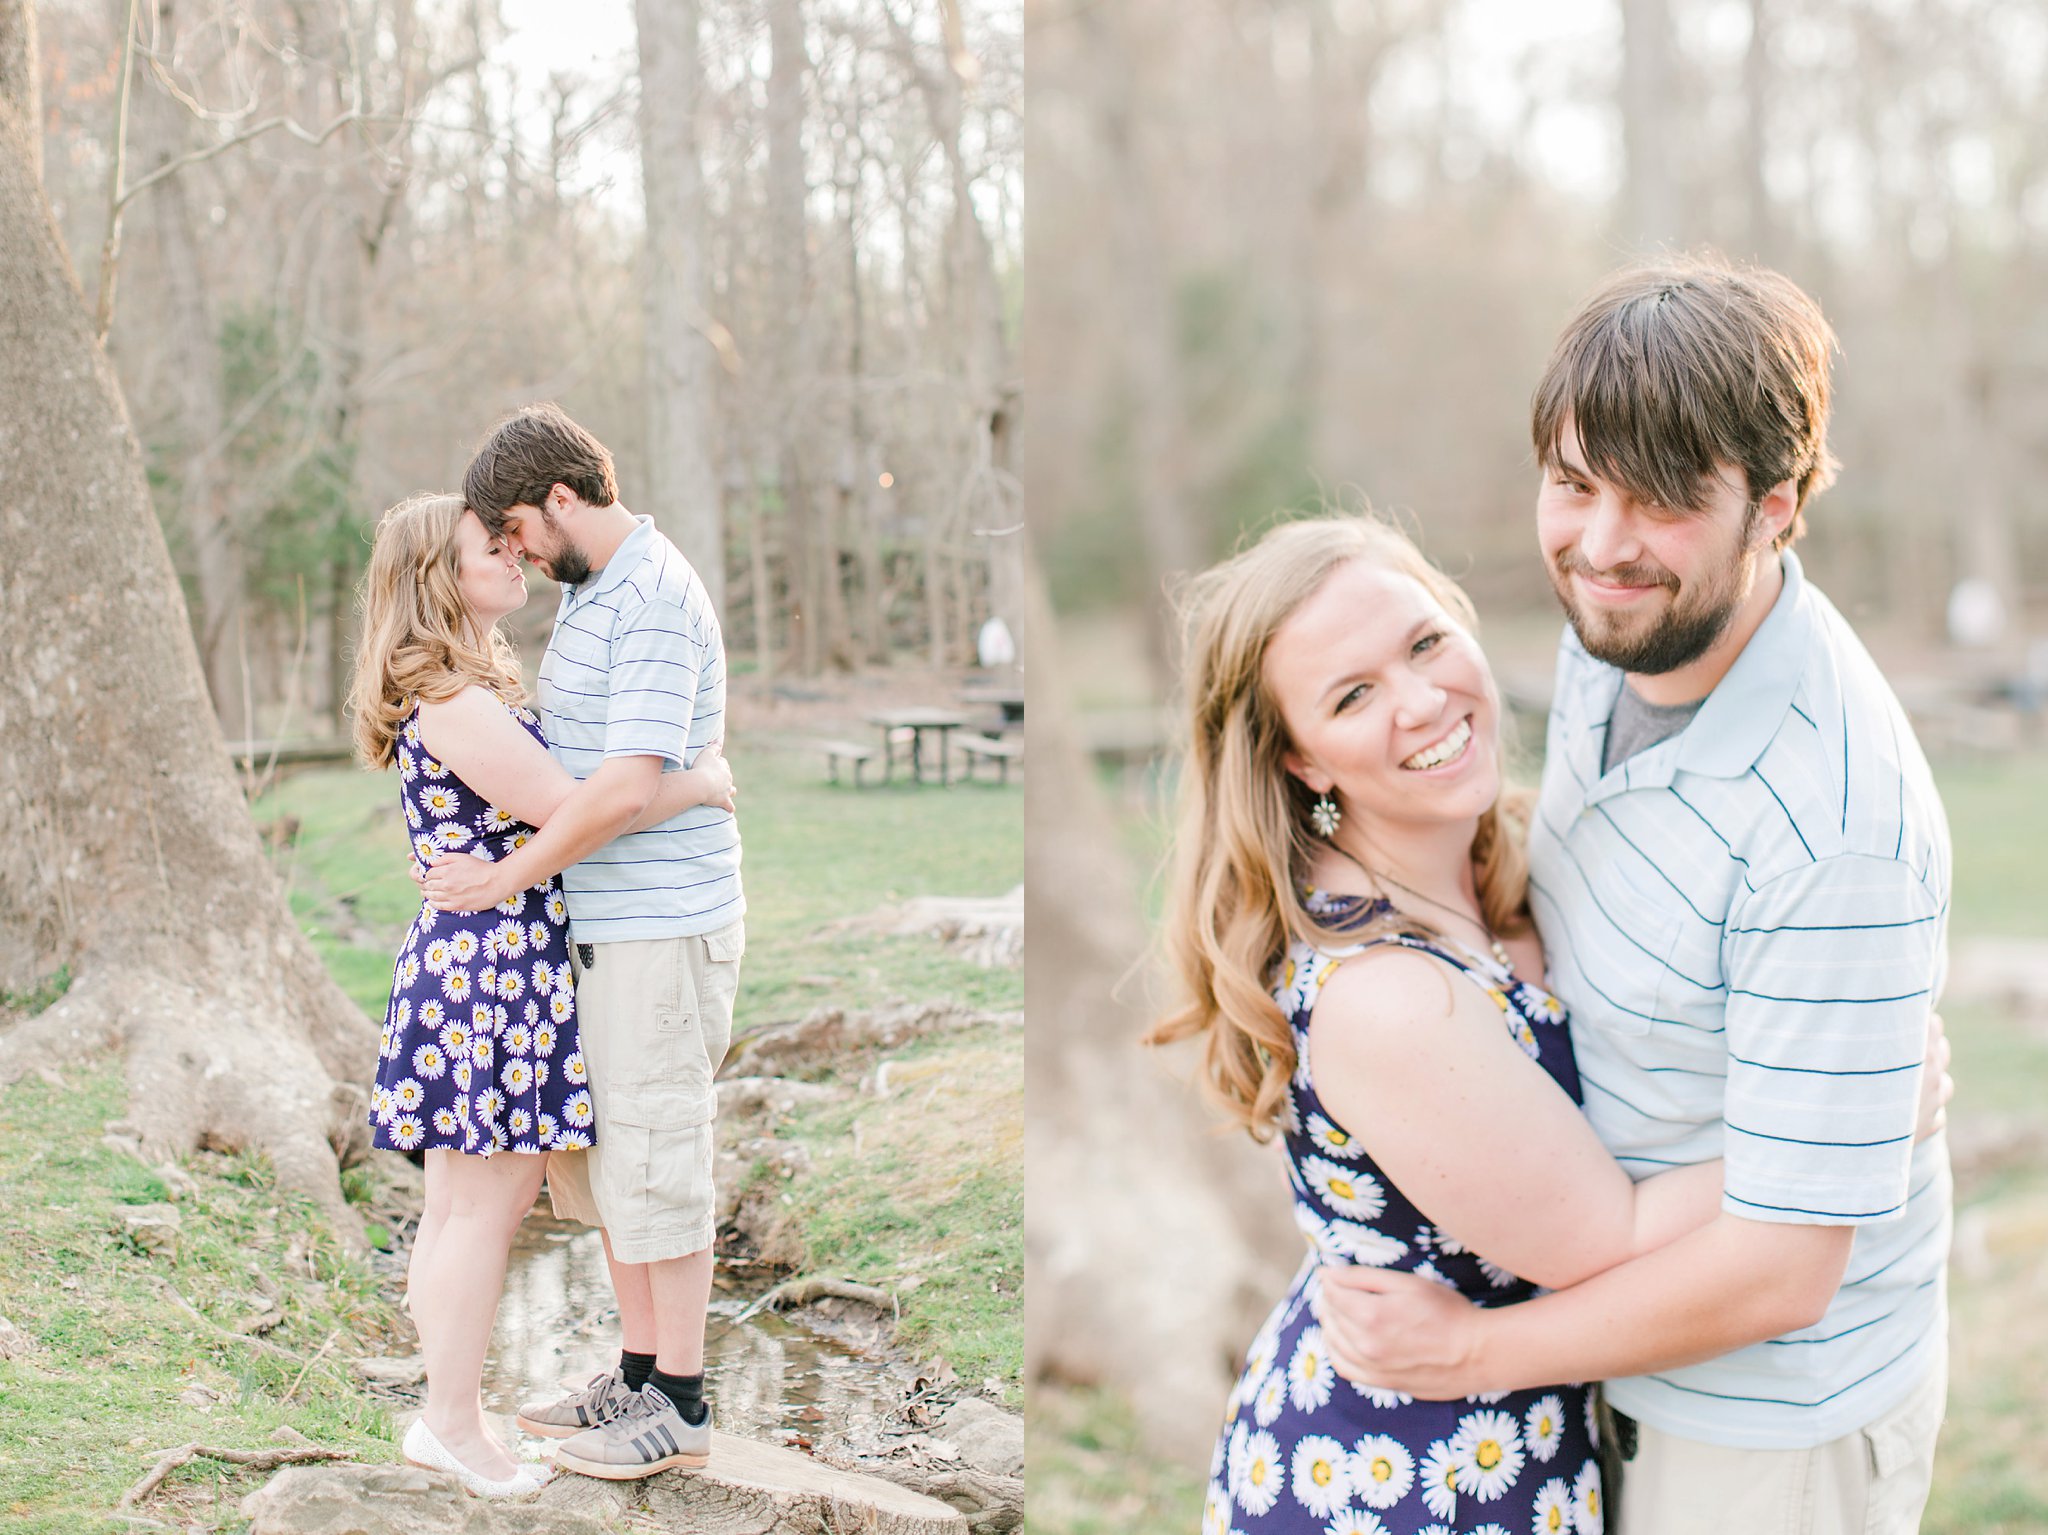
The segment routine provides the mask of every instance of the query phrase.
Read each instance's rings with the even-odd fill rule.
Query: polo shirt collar
[[[1603,775],[1598,770],[1606,733],[1625,678],[1619,668],[1590,660],[1577,697],[1581,727],[1566,745],[1590,805],[1632,789],[1669,787],[1678,771],[1719,778],[1738,778],[1748,772],[1777,733],[1796,695],[1812,633],[1813,616],[1798,558],[1789,550],[1780,552],[1783,585],[1771,611],[1691,721],[1678,734],[1641,751]],[[1574,633],[1566,629],[1565,645],[1585,655]]]
[[[653,520],[649,514],[634,514],[635,528],[624,539],[604,566],[578,587],[564,589],[567,605],[580,604],[623,583],[645,558],[655,535]]]
[[[1797,556],[1787,549],[1779,554],[1784,581],[1775,605],[1686,729],[1677,738],[1677,769],[1717,778],[1738,778],[1750,770],[1779,731],[1793,703],[1805,666],[1813,630],[1813,615]]]

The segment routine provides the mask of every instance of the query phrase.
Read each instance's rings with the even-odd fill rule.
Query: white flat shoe
[[[414,1420],[403,1440],[402,1453],[407,1461],[420,1466],[454,1473],[470,1495],[487,1498],[513,1498],[537,1492],[552,1475],[550,1468],[526,1462],[511,1478],[500,1480],[486,1478],[471,1470],[442,1445],[422,1417]]]

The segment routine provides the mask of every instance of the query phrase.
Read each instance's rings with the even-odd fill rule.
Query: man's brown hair
[[[1795,514],[1776,544],[1784,548],[1802,534],[1805,501],[1831,483],[1839,466],[1825,443],[1836,337],[1814,300],[1781,274],[1703,254],[1662,258],[1623,270],[1606,281],[1567,325],[1553,351],[1532,401],[1532,438],[1537,457],[1548,472],[1560,467],[1566,423],[1575,427],[1588,470],[1647,502],[1696,511],[1707,505],[1711,480],[1725,464],[1744,470],[1751,506],[1778,484],[1791,479],[1797,491]]]
[[[524,407],[496,425],[474,455],[464,477],[464,499],[493,533],[502,533],[505,510],[514,505],[542,507],[553,485],[560,483],[592,506],[610,506],[618,498],[612,458],[604,446],[552,402]]]

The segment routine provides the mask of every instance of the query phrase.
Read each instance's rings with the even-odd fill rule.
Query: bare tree
[[[353,1234],[338,1187],[338,1164],[367,1147],[366,1096],[375,1032],[327,976],[286,910],[232,776],[118,389],[98,345],[37,175],[34,38],[28,0],[6,0],[0,7],[0,293],[0,409],[10,424],[0,451],[0,655],[0,812],[14,832],[0,847],[0,985],[15,990],[62,962],[77,981],[49,1010],[0,1034],[0,1079],[119,1041],[127,1052],[131,1120],[158,1155],[210,1144],[266,1151],[284,1183],[322,1202],[345,1242]]]
[[[635,0],[640,72],[641,166],[647,237],[643,335],[648,418],[647,509],[700,573],[716,609],[723,611],[725,564],[721,499],[711,444],[715,353],[706,301],[704,270],[704,192],[696,120],[702,93],[699,0]]]

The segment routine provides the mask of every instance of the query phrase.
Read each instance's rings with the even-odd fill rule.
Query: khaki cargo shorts
[[[729,1046],[740,962],[744,951],[744,923],[703,935],[572,947],[578,1019],[594,1114],[594,1144],[589,1150],[550,1153],[547,1182],[557,1216],[604,1228],[616,1260],[639,1263],[682,1257],[710,1248],[715,1236],[713,1193],[714,1076]]]

